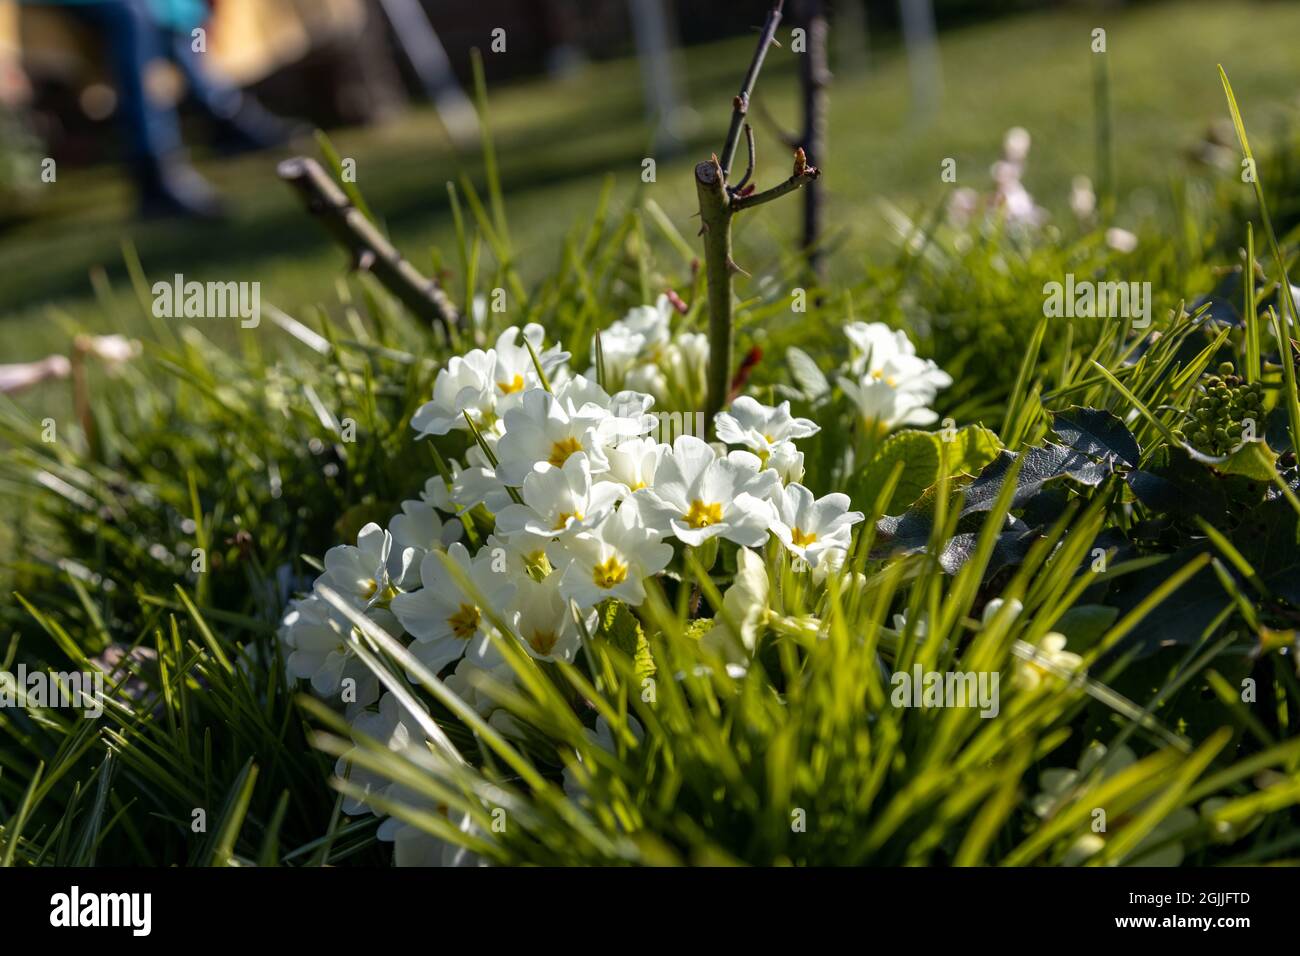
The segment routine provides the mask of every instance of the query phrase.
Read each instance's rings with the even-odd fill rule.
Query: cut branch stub
[[[349,254],[355,267],[369,272],[412,313],[441,326],[446,335],[459,321],[459,312],[436,280],[425,276],[409,263],[363,213],[350,203],[342,189],[316,161],[307,157],[294,157],[279,164],[278,175],[298,192],[308,212],[319,219],[334,238]]]

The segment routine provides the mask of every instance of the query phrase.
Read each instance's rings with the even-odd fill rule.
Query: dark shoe
[[[217,190],[188,163],[178,160],[145,164],[140,181],[140,215],[146,219],[171,218],[178,217],[217,220],[226,218],[227,210]]]
[[[244,97],[239,110],[229,117],[216,119],[216,134],[213,144],[218,151],[228,155],[273,149],[284,146],[310,129],[298,123],[285,120],[268,111],[250,97]]]

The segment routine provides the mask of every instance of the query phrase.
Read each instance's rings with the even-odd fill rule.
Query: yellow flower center
[[[593,582],[602,589],[610,589],[621,583],[627,579],[628,571],[628,565],[621,561],[615,556],[612,555],[603,562],[596,564],[593,569]]]
[[[480,612],[476,606],[462,603],[457,612],[448,618],[448,623],[456,637],[467,640],[475,635],[480,621]]]
[[[819,536],[814,532],[806,532],[796,526],[792,528],[792,541],[795,546],[800,547],[805,547],[815,542]]]
[[[579,511],[561,512],[558,516],[553,530],[563,530],[566,526],[567,522],[571,518],[578,521],[583,521],[584,515]]]
[[[528,636],[528,643],[538,654],[545,655],[549,655],[554,648],[558,640],[558,635],[553,631],[533,631]]]
[[[630,491],[634,492],[648,487],[644,481],[638,481],[630,486]]]
[[[879,380],[883,380],[890,388],[897,387],[897,380],[893,375],[885,377],[883,370],[874,370],[871,374],[874,379]]]
[[[364,599],[368,601],[375,595],[378,589],[378,583],[374,578],[370,578],[365,582],[364,591]]]
[[[580,442],[576,438],[567,437],[553,443],[548,461],[552,465],[558,468],[562,466],[572,454],[582,450]]]
[[[767,433],[763,433],[762,437],[770,444],[775,442],[776,440],[773,436]]]
[[[498,382],[497,384],[500,391],[505,395],[513,394],[522,391],[525,383],[522,375],[516,374],[512,380],[508,382]]]
[[[722,522],[722,506],[718,503],[705,503],[699,499],[695,499],[691,504],[690,508],[684,517],[687,523],[693,528],[701,528]]]

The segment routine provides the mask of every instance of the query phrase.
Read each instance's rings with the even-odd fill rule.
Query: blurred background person
[[[191,97],[212,123],[215,147],[232,152],[273,147],[289,140],[294,127],[263,110],[256,102],[216,76],[203,61],[208,46],[204,25],[211,11],[205,0],[20,0],[24,6],[57,8],[90,26],[106,52],[118,98],[116,114],[126,138],[129,166],[139,191],[141,213],[147,217],[175,215],[214,218],[224,214],[219,194],[190,164],[184,152],[176,106],[163,104],[150,95],[148,77],[150,66],[159,60],[171,61],[181,72]]]

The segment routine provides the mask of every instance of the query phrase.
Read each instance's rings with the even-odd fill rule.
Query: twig
[[[747,142],[748,164],[744,176],[736,183],[728,187],[733,196],[739,193],[749,181],[756,167],[756,150],[754,134],[751,125],[746,123],[743,127]]]
[[[731,166],[747,112],[751,95],[768,49],[774,39],[777,28],[781,20],[784,0],[776,0],[769,13],[761,34],[755,53],[738,94],[733,101],[733,113],[721,156],[721,167],[724,179],[730,175]]]
[[[278,168],[278,175],[298,192],[309,213],[320,218],[335,240],[351,254],[354,266],[371,272],[380,283],[412,312],[428,321],[438,323],[446,336],[461,321],[456,307],[435,279],[426,277],[407,261],[363,213],[349,202],[344,192],[315,160],[307,157],[296,157],[283,161]]]
[[[790,178],[778,185],[763,191],[734,199],[731,205],[733,213],[754,207],[770,201],[795,190],[818,179],[820,175],[819,169],[806,163],[802,148],[796,151],[795,171]]]

